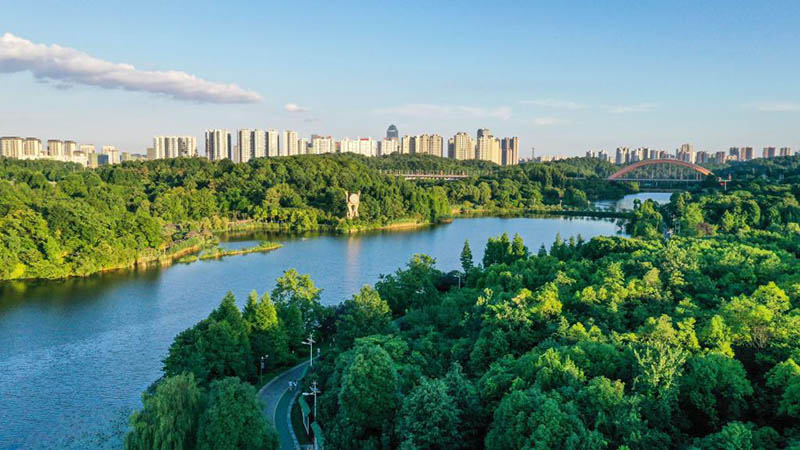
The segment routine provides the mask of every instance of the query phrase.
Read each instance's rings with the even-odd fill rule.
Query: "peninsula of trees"
[[[524,164],[506,169],[488,163],[451,161],[433,157],[399,156],[372,158],[341,154],[256,159],[246,164],[190,158],[127,163],[90,170],[70,163],[0,159],[0,280],[83,276],[101,271],[175,259],[213,244],[212,232],[247,229],[263,229],[281,231],[343,231],[383,227],[399,221],[424,224],[436,222],[455,213],[475,211],[491,213],[532,210],[555,211],[571,208],[586,208],[588,198],[617,198],[632,190],[629,186],[613,186],[600,179],[614,168],[578,160],[571,164]],[[468,179],[452,182],[410,182],[387,173],[394,170],[435,172],[456,171],[472,175]],[[357,219],[346,220],[345,192],[361,192],[360,213]],[[579,174],[582,179],[572,179],[568,176]]]

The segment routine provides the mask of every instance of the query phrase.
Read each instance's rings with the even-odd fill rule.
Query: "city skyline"
[[[80,142],[103,142],[141,154],[147,145],[141,136],[198,135],[198,130],[270,124],[276,128],[296,130],[299,135],[370,136],[380,139],[389,123],[411,136],[433,132],[446,136],[487,126],[499,136],[519,136],[523,143],[520,157],[528,158],[534,146],[538,155],[580,156],[587,150],[641,145],[672,150],[676,142],[694,142],[697,148],[719,151],[741,142],[757,148],[779,146],[799,147],[794,125],[800,117],[800,82],[791,76],[799,67],[793,52],[800,40],[791,30],[800,13],[796,3],[744,4],[676,2],[631,6],[625,3],[561,5],[473,4],[466,8],[437,4],[387,11],[380,5],[278,5],[201,3],[194,7],[146,2],[125,12],[106,4],[78,6],[56,3],[45,9],[22,4],[4,6],[5,28],[0,30],[0,75],[5,86],[0,99],[7,107],[0,114],[0,135],[61,136]],[[216,21],[228,24],[240,32],[222,35],[206,32]],[[336,22],[356,17],[360,27],[335,27]],[[271,27],[244,27],[250,21],[267,21]],[[138,26],[119,29],[123,18]],[[302,27],[302,40],[289,27]],[[334,28],[305,26],[330,22]],[[242,18],[231,12],[246,9]]]

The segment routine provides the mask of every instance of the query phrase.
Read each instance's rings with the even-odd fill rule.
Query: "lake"
[[[176,334],[207,316],[228,290],[233,292],[241,306],[252,289],[261,293],[271,290],[277,277],[290,267],[311,275],[317,286],[323,288],[322,302],[334,305],[350,297],[364,285],[376,282],[380,274],[389,273],[404,265],[414,253],[425,253],[436,258],[438,268],[447,271],[460,268],[459,255],[465,239],[469,239],[476,263],[480,262],[487,239],[505,232],[520,234],[533,253],[543,244],[549,247],[558,232],[565,238],[581,235],[585,238],[620,233],[614,220],[550,217],[546,218],[463,218],[448,224],[407,231],[377,232],[341,235],[269,236],[226,237],[223,245],[232,247],[254,245],[257,240],[266,238],[284,243],[279,250],[142,270],[102,274],[86,278],[56,281],[10,282],[0,285],[0,449],[45,449],[119,448],[129,415],[140,403],[141,392],[160,376],[161,361]]]

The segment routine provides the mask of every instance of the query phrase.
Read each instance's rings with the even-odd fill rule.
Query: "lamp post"
[[[259,381],[263,375],[263,371],[266,365],[266,361],[270,355],[266,354],[260,357],[260,364]]]
[[[315,342],[313,339],[313,333],[310,333],[306,340],[302,342],[303,344],[311,346],[310,347],[310,354],[309,352],[310,360],[310,366],[313,367],[313,345]]]
[[[317,386],[317,382],[315,381],[311,383],[310,391],[312,392],[304,393],[301,395],[308,396],[313,396],[314,400],[314,418],[316,422],[317,407],[316,406],[317,395],[322,393],[321,392]]]

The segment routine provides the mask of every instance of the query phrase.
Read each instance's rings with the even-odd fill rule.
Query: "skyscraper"
[[[469,134],[464,132],[458,132],[452,139],[452,148],[449,148],[448,157],[458,160],[468,160],[475,159],[476,155],[475,142]]]
[[[252,131],[249,129],[239,129],[237,132],[237,151],[233,159],[234,162],[247,162],[253,157],[252,138]]]
[[[503,138],[501,142],[501,148],[502,154],[501,158],[503,166],[513,165],[517,165],[519,161],[519,137],[511,137],[509,138]]]
[[[283,145],[285,149],[284,155],[290,156],[299,154],[298,145],[298,135],[296,131],[288,130],[284,132],[285,139]]]
[[[278,130],[272,129],[266,130],[266,156],[272,157],[279,156],[279,134]]]
[[[205,134],[206,148],[206,155],[208,159],[214,161],[229,158],[232,149],[231,134],[226,130],[216,129],[214,130],[206,130]]]
[[[393,124],[392,124],[388,127],[386,135],[387,140],[388,139],[398,139],[399,137],[399,133],[397,127]]]
[[[262,130],[256,129],[251,132],[251,139],[253,151],[253,158],[262,158],[267,156],[266,149],[266,133]]]

